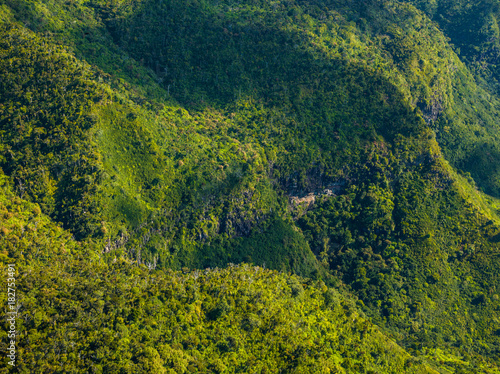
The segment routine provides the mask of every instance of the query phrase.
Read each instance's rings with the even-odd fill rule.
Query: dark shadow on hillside
[[[500,233],[497,233],[497,234],[489,238],[489,241],[493,243],[499,243],[500,241]]]
[[[479,188],[484,191],[484,192],[493,196],[500,196],[500,188],[498,187],[497,180],[500,175],[500,150],[498,145],[491,141],[479,144],[474,149],[463,162],[462,168],[470,172],[471,175],[475,180]]]
[[[99,8],[109,30],[118,46],[153,70],[164,89],[190,110],[201,110],[206,107],[231,108],[241,99],[250,97],[267,107],[282,107],[305,127],[298,129],[318,139],[319,144],[333,142],[343,134],[355,137],[370,138],[375,130],[390,140],[397,133],[408,135],[420,129],[421,121],[404,102],[402,95],[394,85],[367,67],[329,56],[309,41],[305,31],[285,31],[286,25],[293,22],[309,32],[308,27],[297,20],[296,13],[300,11],[295,4],[282,4],[282,9],[271,9],[269,4],[263,2],[260,6],[267,10],[266,14],[244,10],[244,3],[237,7],[207,5],[194,1],[163,1],[151,0],[143,3],[141,7],[129,12],[130,16],[120,15],[110,9]],[[314,17],[319,19],[325,16],[319,8],[300,4]]]

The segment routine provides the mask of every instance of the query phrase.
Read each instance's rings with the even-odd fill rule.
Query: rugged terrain
[[[500,360],[500,217],[500,133],[498,1],[328,1],[48,0],[1,0],[0,5],[0,221],[1,265],[17,264],[19,315],[18,372],[243,373],[497,373]],[[1,344],[6,348],[8,324],[4,325]]]

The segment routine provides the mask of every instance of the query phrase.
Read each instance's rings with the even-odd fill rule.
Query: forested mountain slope
[[[474,55],[486,42],[459,34],[457,13],[491,20],[496,8],[475,13],[462,2],[334,1],[242,1],[132,0],[112,1],[2,0],[0,11],[0,165],[5,175],[2,239],[6,245],[5,264],[16,259],[27,279],[23,290],[26,331],[58,338],[55,348],[26,346],[26,371],[38,361],[47,362],[47,371],[93,368],[94,372],[187,370],[191,372],[373,372],[498,372],[500,346],[499,253],[499,101],[493,78],[486,84],[483,77],[496,75],[493,63],[482,69]],[[245,295],[255,291],[248,277],[255,270],[265,286],[262,316]],[[303,323],[302,308],[313,318],[302,330],[269,321],[279,315],[277,306],[282,304],[297,327]],[[220,343],[217,331],[232,323],[242,342]],[[84,338],[91,326],[112,340],[100,347]],[[285,330],[291,346],[271,350],[272,333]],[[341,347],[345,330],[338,323],[344,320],[355,325],[352,346]],[[81,339],[83,357],[70,356],[68,334]],[[24,212],[12,219],[16,211],[32,211],[46,223],[31,235],[26,230],[36,219]],[[264,271],[245,265],[202,272],[193,269],[226,268],[229,263],[248,263],[283,272]],[[191,285],[194,289],[175,288],[162,300],[158,295],[173,282]],[[174,336],[169,307],[183,315],[176,320],[183,331]],[[38,291],[62,292],[58,306],[43,295],[33,297]],[[68,366],[58,368],[52,355],[67,354]],[[108,357],[120,335],[124,354]],[[315,349],[295,346],[301,335],[310,339]],[[274,283],[291,286],[291,295],[273,291]],[[208,341],[189,342],[196,331],[205,333]],[[218,288],[229,294],[214,301],[211,295]],[[59,320],[73,326],[63,338]],[[73,320],[79,316],[90,322],[86,328]],[[364,326],[378,325],[381,332],[356,325],[356,319]],[[345,301],[326,305],[320,297]],[[385,340],[380,333],[389,335],[402,349]],[[42,280],[60,271],[67,276]],[[128,277],[133,277],[137,290],[130,289]],[[321,317],[329,327],[319,332]],[[94,306],[84,299],[95,294]],[[40,258],[36,249],[51,253]],[[173,360],[174,349],[183,362]]]
[[[437,373],[418,359],[411,356],[381,333],[379,329],[361,316],[352,302],[324,284],[248,265],[234,266],[227,268],[174,272],[170,270],[152,272],[122,259],[105,263],[94,252],[92,247],[83,246],[44,215],[37,204],[26,202],[13,194],[2,174],[0,204],[3,216],[2,237],[2,259],[15,263],[18,270],[18,292],[22,293],[22,317],[18,323],[19,339],[17,368],[19,372],[40,373],[63,372],[93,373],[112,372],[148,373],[237,372],[298,372],[302,373],[363,372],[395,373],[405,370],[410,373]],[[10,372],[4,365],[1,372]]]

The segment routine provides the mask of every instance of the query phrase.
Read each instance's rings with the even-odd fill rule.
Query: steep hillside
[[[13,188],[5,200],[39,207],[39,214],[67,230],[77,260],[65,264],[65,272],[78,278],[53,287],[62,291],[86,280],[70,270],[87,263],[84,258],[100,258],[95,274],[115,274],[117,288],[127,288],[126,279],[132,273],[139,283],[156,276],[164,282],[192,282],[189,269],[224,268],[230,263],[250,263],[285,273],[261,272],[276,282],[299,282],[289,272],[337,289],[371,321],[416,359],[397,359],[390,369],[373,355],[349,360],[334,346],[322,356],[309,357],[308,347],[289,358],[281,349],[276,355],[250,343],[252,329],[241,328],[249,342],[240,344],[256,358],[270,356],[269,370],[275,368],[317,371],[378,372],[425,370],[419,359],[442,372],[494,372],[500,359],[499,235],[498,104],[497,92],[483,82],[471,58],[457,54],[446,35],[457,35],[451,14],[424,2],[410,3],[394,1],[243,1],[130,0],[112,1],[3,0],[0,10],[0,164]],[[224,372],[190,351],[194,345],[157,336],[151,346],[176,343],[194,372]],[[105,371],[117,371],[121,364],[102,361],[109,343],[99,352],[67,365],[99,365]],[[138,339],[154,334],[166,312],[162,309],[129,336]],[[11,244],[10,259],[36,238],[22,235],[12,240],[11,229],[5,223],[4,239]],[[202,280],[215,290],[208,274],[240,278],[253,269],[242,267],[207,272]],[[204,320],[196,320],[180,334],[210,327],[211,313],[207,308]],[[34,258],[22,261],[44,273],[58,272],[50,262],[37,263]],[[105,282],[93,288],[103,287],[94,319],[104,312],[105,294],[113,294]],[[147,350],[157,365],[168,367],[169,353]],[[133,295],[139,304],[155,300],[144,285]],[[129,345],[122,349],[133,353],[123,367],[146,365]],[[230,370],[247,370],[221,352],[220,362]],[[268,305],[288,305],[288,295],[277,293]],[[470,57],[478,42],[459,37]],[[227,313],[245,298],[230,293]],[[314,309],[316,284],[304,304]],[[43,324],[35,326],[43,334],[60,329]],[[40,231],[48,238],[60,235],[48,227]],[[451,21],[435,24],[425,14]],[[291,321],[303,318],[290,309]],[[126,316],[134,322],[147,316]],[[239,312],[225,321],[234,324]],[[336,317],[332,314],[324,318],[332,324]],[[82,351],[98,349],[90,343]],[[210,352],[213,346],[197,342]],[[26,285],[26,294],[37,284]],[[274,334],[270,326],[262,334]]]
[[[438,130],[437,136],[441,143],[449,145],[446,154],[456,167],[471,173],[479,187],[483,188],[488,193],[498,196],[497,181],[497,168],[499,156],[497,133],[494,123],[498,122],[495,114],[492,118],[487,118],[484,113],[488,112],[492,113],[491,108],[497,108],[497,98],[499,91],[500,72],[498,68],[499,45],[500,37],[497,21],[500,17],[498,0],[483,0],[472,2],[453,0],[436,1],[416,0],[411,2],[424,11],[432,18],[451,41],[453,48],[470,70],[481,88],[477,88],[476,94],[468,97],[463,90],[458,89],[457,105],[463,106],[467,113],[460,121],[462,125],[456,130],[449,123],[457,122],[453,117],[449,118],[442,117],[434,124]]]
[[[0,188],[2,271],[6,272],[6,263],[15,263],[21,317],[18,321],[17,369],[21,372],[39,373],[68,372],[88,373],[119,372],[141,373],[246,372],[354,373],[358,372],[411,373],[437,373],[421,360],[411,356],[380,332],[378,328],[360,316],[353,302],[324,284],[248,265],[192,272],[150,271],[144,267],[137,267],[122,259],[105,264],[90,248],[82,246],[41,212],[39,205],[27,202],[14,195],[3,173]],[[6,332],[1,330],[2,349],[6,350]],[[0,302],[7,303],[3,292]],[[0,371],[9,372],[7,364]]]

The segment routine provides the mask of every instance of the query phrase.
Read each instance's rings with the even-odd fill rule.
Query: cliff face
[[[496,86],[496,3],[483,1],[471,6],[459,1],[202,2],[178,0],[135,0],[79,2],[5,0],[0,7],[0,165],[2,169],[4,212],[2,218],[3,264],[18,260],[20,274],[64,271],[66,283],[43,277],[45,286],[34,278],[23,283],[24,330],[52,336],[61,346],[48,355],[67,355],[64,369],[92,367],[94,371],[225,372],[254,370],[316,372],[394,372],[398,371],[495,372],[500,341],[498,252],[499,248],[498,92]],[[258,314],[276,304],[295,301],[310,286],[302,303],[313,314],[314,305],[344,318],[355,332],[373,337],[370,356],[357,355],[355,346],[341,349],[338,325],[321,331],[305,326],[306,314],[292,314],[296,332],[267,350],[249,343],[256,337],[269,337],[283,327],[276,314]],[[207,272],[203,285],[194,280],[189,289],[173,287],[165,299],[161,287],[148,293],[149,282],[190,283],[196,269],[225,268],[230,264],[249,263],[270,269],[261,273],[290,283],[292,299],[278,293],[275,299],[261,299],[261,309],[248,311],[247,266]],[[67,327],[83,316],[95,321],[97,335],[120,336],[124,360],[102,356],[119,342],[104,337],[101,354],[95,339],[79,346],[84,358],[68,354],[69,339],[55,326],[61,323],[74,333],[86,335],[84,327]],[[204,293],[212,278],[222,274],[238,286],[228,295]],[[159,326],[175,297],[187,302],[175,312],[182,331]],[[28,369],[35,364],[38,350],[49,349],[41,343],[35,348],[23,347]],[[340,292],[347,308],[333,308],[326,284]],[[234,335],[222,337],[205,329],[222,329],[229,320],[235,323]],[[54,306],[43,293],[54,289],[62,306]],[[311,347],[296,345],[300,335],[311,339]],[[217,352],[217,362],[208,360],[202,348]],[[89,285],[82,273],[106,280]],[[264,368],[255,363],[270,354],[273,358]],[[70,284],[87,284],[82,290],[71,291]],[[207,335],[195,340],[197,326]],[[94,272],[86,259],[99,262]],[[117,285],[117,292],[108,289],[107,281]],[[326,300],[324,306],[316,299],[315,292]],[[130,348],[137,339],[143,350]],[[109,313],[109,320],[101,321],[101,313]],[[54,261],[66,264],[59,271]],[[381,332],[368,329],[372,322]],[[392,349],[397,361],[388,360]],[[130,289],[127,274],[135,280]],[[48,370],[56,371],[53,358]]]

